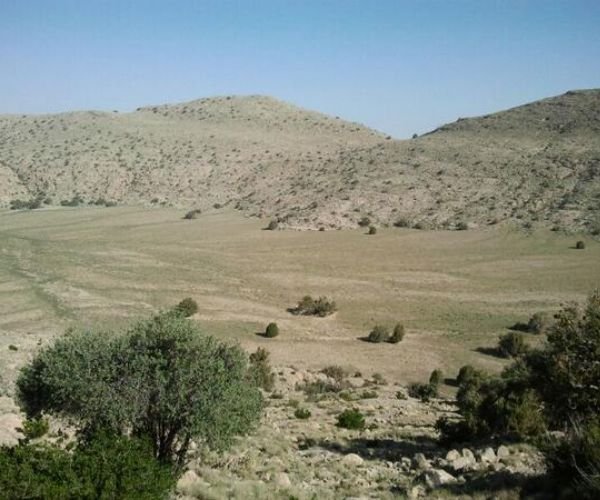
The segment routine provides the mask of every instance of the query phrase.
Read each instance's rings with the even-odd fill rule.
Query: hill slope
[[[127,204],[158,203],[206,209],[217,203],[241,209],[250,214],[278,218],[284,226],[300,228],[354,227],[366,215],[376,224],[396,223],[436,227],[454,227],[465,224],[480,225],[512,220],[528,225],[537,223],[573,229],[597,227],[600,204],[600,90],[576,91],[484,117],[461,119],[414,140],[394,141],[366,127],[301,109],[268,97],[254,96],[204,99],[181,104],[144,107],[127,114],[86,112],[33,116],[1,116],[0,123],[0,201],[6,204],[11,200],[44,193],[56,202],[79,195],[87,202],[101,198]]]

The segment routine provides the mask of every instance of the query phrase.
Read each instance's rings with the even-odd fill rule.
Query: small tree
[[[368,232],[369,235],[375,235],[377,232],[377,228],[374,226],[370,226]]]
[[[273,322],[272,322],[268,324],[268,325],[265,332],[265,337],[269,338],[273,338],[279,335],[279,329],[277,324]]]
[[[260,392],[248,372],[246,355],[239,347],[223,344],[201,332],[195,324],[179,315],[166,313],[137,324],[124,335],[105,334],[97,335],[73,332],[59,339],[51,346],[40,351],[30,364],[23,368],[17,382],[18,400],[28,416],[39,416],[42,411],[66,416],[85,429],[110,429],[117,433],[131,432],[135,435],[147,436],[153,445],[155,456],[164,461],[174,460],[182,466],[192,438],[216,448],[227,447],[235,435],[247,432],[259,420],[262,404]]]
[[[443,382],[443,372],[439,369],[434,369],[430,375],[429,384],[433,385],[437,387]]]
[[[368,227],[371,223],[370,217],[364,216],[359,220],[358,225],[361,227]]]
[[[364,429],[366,424],[365,419],[361,412],[357,408],[344,410],[337,418],[337,426],[343,428],[354,430],[360,430]]]
[[[193,315],[198,312],[198,307],[197,303],[193,298],[187,297],[182,300],[176,307],[175,310],[179,313],[184,317],[189,317]]]
[[[585,245],[584,241],[580,241],[582,240],[578,241],[577,240],[575,247],[577,249],[585,249]]]
[[[266,229],[269,230],[273,231],[278,229],[278,222],[275,220],[271,220],[268,225]]]
[[[397,323],[394,328],[392,334],[389,339],[388,341],[391,343],[398,343],[403,340],[405,334],[405,330],[403,325],[401,323]]]
[[[275,375],[272,370],[269,360],[269,352],[265,349],[259,348],[254,353],[250,354],[250,364],[249,377],[253,382],[253,383],[267,391],[273,390],[275,381]]]

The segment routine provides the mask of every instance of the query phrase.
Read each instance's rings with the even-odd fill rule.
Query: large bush
[[[66,416],[85,429],[105,428],[149,437],[154,447],[154,455],[161,460],[175,459],[182,464],[192,439],[199,440],[215,448],[226,447],[235,435],[247,432],[259,418],[262,403],[260,393],[248,371],[246,354],[238,347],[224,344],[204,334],[190,321],[176,314],[166,313],[137,324],[124,335],[94,335],[86,333],[70,333],[39,353],[22,371],[17,382],[18,396],[21,406],[29,416],[38,416],[42,411]]]

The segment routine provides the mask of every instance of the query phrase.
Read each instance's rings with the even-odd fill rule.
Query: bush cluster
[[[560,430],[563,437],[553,434],[546,449],[547,458],[552,468],[551,476],[557,479],[557,485],[568,490],[565,497],[599,498],[600,494],[600,416],[600,391],[596,388],[600,377],[600,292],[596,291],[589,297],[586,307],[582,309],[575,305],[566,306],[555,316],[556,322],[548,329],[547,341],[542,347],[525,351],[498,376],[491,376],[470,367],[463,367],[457,378],[459,385],[457,402],[462,419],[455,423],[441,418],[437,425],[444,441],[464,441],[482,438],[538,439],[547,430]]]
[[[397,323],[394,327],[391,335],[387,327],[380,325],[376,325],[371,331],[367,337],[366,340],[373,343],[379,343],[383,342],[396,343],[400,342],[404,338],[405,332],[404,326],[400,323]]]
[[[323,296],[315,299],[308,295],[303,297],[296,307],[290,310],[293,314],[300,315],[310,315],[324,317],[332,314],[337,311],[337,306],[335,302]]]
[[[272,322],[267,325],[264,336],[268,338],[273,338],[279,335],[279,330],[278,325],[274,322]]]
[[[187,297],[177,304],[175,311],[180,314],[184,317],[187,318],[197,313],[198,311],[198,306],[197,302],[193,299],[189,297]]]

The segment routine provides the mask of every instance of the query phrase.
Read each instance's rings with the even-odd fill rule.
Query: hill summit
[[[600,229],[600,90],[575,91],[490,115],[459,120],[412,140],[397,140],[361,125],[310,111],[264,96],[229,96],[203,99],[172,105],[147,106],[130,113],[84,112],[27,116],[0,115],[0,203],[8,205],[11,200],[41,197],[54,204],[77,197],[85,202],[107,200],[121,204],[171,205],[186,208],[233,207],[252,215],[277,219],[280,226],[303,229],[355,227],[361,219],[372,223],[435,228],[460,228],[511,221],[528,226],[536,224],[567,229]]]

